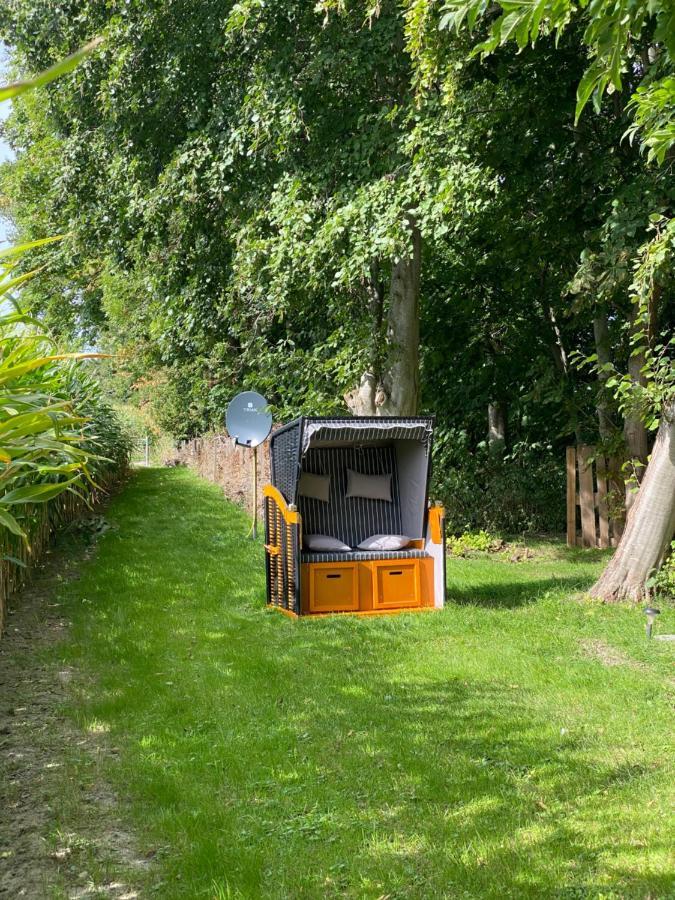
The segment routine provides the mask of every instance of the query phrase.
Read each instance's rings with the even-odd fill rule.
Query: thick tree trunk
[[[377,414],[376,398],[379,401],[381,394],[381,372],[385,350],[385,342],[383,330],[385,287],[380,278],[380,267],[376,260],[371,265],[370,277],[365,286],[372,329],[370,347],[370,369],[363,374],[358,387],[347,393],[344,398],[351,413],[356,416],[373,416]]]
[[[635,467],[635,473],[638,483],[642,481],[649,451],[648,444],[648,433],[639,412],[627,412],[624,421],[624,438],[629,460],[633,460]],[[633,383],[637,385],[643,385],[647,382],[642,371],[645,361],[644,352],[629,356],[628,365],[628,373]],[[630,510],[637,496],[634,479],[630,479],[627,483],[626,500],[626,509]],[[630,330],[634,331],[638,326],[639,307],[635,305]]]
[[[419,313],[421,256],[421,236],[418,228],[412,221],[412,251],[392,264],[390,291],[384,342],[380,338],[383,323],[382,304],[373,306],[374,352],[372,371],[365,372],[357,388],[345,395],[347,406],[354,415],[407,416],[417,414],[419,403]]]
[[[499,400],[488,404],[488,446],[491,453],[499,454],[503,453],[506,447],[507,435],[507,407],[505,401]]]
[[[613,435],[615,430],[610,413],[611,408],[606,383],[608,376],[607,372],[603,371],[603,367],[611,363],[610,342],[607,313],[598,311],[593,321],[594,336],[599,372],[598,379],[599,383],[598,398],[596,406],[598,418],[599,432],[603,441],[608,441]]]
[[[375,401],[377,393],[377,379],[375,373],[369,372],[365,372],[362,376],[358,387],[345,395],[345,401],[352,415],[357,416],[374,416],[378,413]]]
[[[625,600],[639,601],[644,595],[645,582],[652,572],[660,566],[675,531],[675,400],[671,400],[665,407],[654,447],[639,490],[629,513],[625,529],[615,554],[598,581],[591,590],[591,596],[610,602]]]
[[[644,467],[648,453],[648,433],[638,413],[631,413],[626,416],[624,424],[624,435],[628,453],[630,458],[639,460]],[[644,383],[644,376],[641,370],[645,363],[644,355],[640,353],[630,358],[628,364],[628,372],[632,381],[636,384]]]
[[[412,253],[393,263],[391,278],[390,299],[387,321],[387,358],[382,380],[383,393],[382,401],[378,406],[378,415],[417,415],[419,403],[419,314],[421,259],[421,235],[415,223],[411,221],[412,235]]]

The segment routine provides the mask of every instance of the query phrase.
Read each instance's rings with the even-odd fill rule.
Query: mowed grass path
[[[367,618],[335,617],[294,622],[264,608],[263,547],[246,539],[248,519],[222,499],[220,490],[184,470],[139,470],[106,514],[116,528],[106,534],[80,580],[64,586],[59,599],[75,626],[57,656],[80,673],[69,712],[83,730],[105,731],[115,753],[104,757],[101,772],[115,786],[144,851],[155,855],[142,895],[166,898],[247,898],[672,897],[670,727],[667,694],[672,645],[645,641],[641,612],[574,600],[599,571],[603,558],[550,545],[546,555],[515,564],[506,558],[449,561],[447,609],[440,613]],[[77,803],[64,804],[57,827],[78,830]],[[675,631],[672,612],[660,624]]]

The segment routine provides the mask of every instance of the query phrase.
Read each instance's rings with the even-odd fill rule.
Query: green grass
[[[263,548],[244,539],[249,525],[244,513],[223,501],[219,490],[184,470],[140,470],[107,514],[118,528],[106,534],[80,580],[64,587],[60,597],[75,626],[67,643],[59,648],[60,661],[77,666],[83,680],[70,712],[82,729],[104,730],[117,752],[103,759],[101,773],[115,785],[146,852],[158,851],[146,885],[147,894],[164,898],[244,898],[673,897],[669,815],[671,721],[667,701],[672,645],[646,641],[640,611],[583,602],[576,595],[591,583],[607,557],[540,542],[535,559],[513,563],[503,556],[448,561],[448,606],[437,614],[366,618],[334,617],[294,622],[264,608]],[[77,805],[69,804],[58,825],[77,828]],[[675,630],[673,611],[662,614],[661,630]],[[598,657],[597,647],[614,654],[611,666]]]

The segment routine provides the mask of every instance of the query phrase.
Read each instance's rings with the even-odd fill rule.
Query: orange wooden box
[[[418,559],[381,560],[327,563],[305,563],[301,565],[301,609],[303,614],[314,614],[344,612],[367,612],[434,607],[433,578],[433,561],[430,557]]]

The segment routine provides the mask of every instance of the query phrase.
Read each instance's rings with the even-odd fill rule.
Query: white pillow
[[[377,534],[367,538],[358,545],[358,548],[363,550],[382,551],[398,550],[406,547],[411,543],[412,539],[404,535],[395,535]]]
[[[360,497],[391,502],[391,474],[379,475],[368,475],[357,472],[348,468],[347,471],[347,490],[346,497]]]
[[[350,551],[351,547],[345,544],[339,540],[330,536],[318,534],[319,535],[308,535],[304,535],[304,542],[307,549],[315,551]]]
[[[299,495],[325,502],[329,502],[330,481],[330,477],[306,472],[302,472],[299,483]]]

